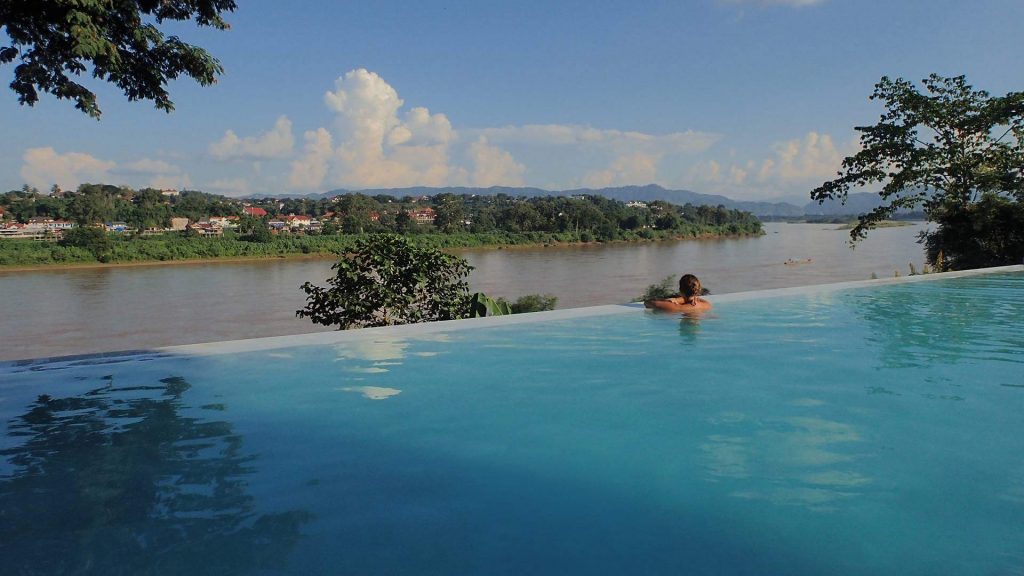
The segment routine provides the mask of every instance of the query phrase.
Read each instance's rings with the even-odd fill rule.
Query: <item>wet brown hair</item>
[[[679,285],[679,290],[682,297],[689,303],[693,302],[695,298],[702,293],[700,280],[694,274],[685,274],[680,278]]]

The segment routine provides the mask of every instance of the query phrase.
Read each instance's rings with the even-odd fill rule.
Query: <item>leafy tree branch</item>
[[[194,21],[196,25],[224,30],[230,28],[221,15],[236,8],[235,0],[0,0],[0,29],[7,35],[0,47],[0,65],[16,62],[11,89],[16,93],[21,104],[31,106],[38,102],[40,92],[48,93],[60,99],[74,100],[76,108],[97,119],[101,113],[95,94],[76,79],[85,74],[117,86],[129,100],[152,100],[157,108],[170,112],[175,108],[166,89],[167,82],[182,76],[191,77],[203,86],[213,84],[224,70],[219,62],[202,48],[186,43],[175,36],[165,36],[158,26],[166,21]]]
[[[883,205],[862,216],[851,232],[852,242],[864,238],[869,230],[901,209],[923,208],[929,219],[939,226],[936,231],[922,233],[930,264],[956,269],[1017,263],[1024,257],[1024,240],[1015,231],[1024,228],[1024,219],[1018,220],[1024,195],[1024,92],[1013,92],[997,97],[969,85],[964,76],[944,77],[934,74],[923,80],[923,91],[907,80],[882,77],[870,98],[882,102],[886,110],[876,125],[855,127],[860,134],[861,151],[845,159],[836,178],[811,191],[811,198],[822,202],[828,199],[845,200],[851,189],[879,185]]]

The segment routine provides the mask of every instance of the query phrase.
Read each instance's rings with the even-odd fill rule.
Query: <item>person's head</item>
[[[679,289],[681,296],[688,300],[700,295],[702,293],[700,280],[694,275],[690,274],[686,274],[681,277],[679,284]]]

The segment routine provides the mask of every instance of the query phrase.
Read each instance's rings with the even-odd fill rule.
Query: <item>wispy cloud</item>
[[[180,167],[162,160],[155,160],[147,158],[143,158],[136,161],[120,164],[116,167],[115,172],[123,174],[165,175],[181,174],[183,171]]]
[[[190,188],[192,184],[191,178],[181,167],[162,160],[156,160],[148,158],[143,158],[135,161],[119,164],[111,170],[112,174],[124,176],[126,181],[133,183],[137,185],[144,181],[146,186],[159,189],[175,189]]]
[[[702,152],[721,138],[718,134],[695,131],[674,132],[662,135],[649,134],[635,131],[624,131],[594,128],[589,126],[549,124],[537,125],[509,126],[471,130],[467,130],[466,134],[478,134],[495,143],[504,144],[516,143],[549,146],[560,146],[606,148],[623,154],[641,152],[667,154],[684,154]]]
[[[23,164],[20,173],[25,182],[43,191],[55,183],[63,189],[74,189],[84,183],[100,183],[132,185],[138,187],[169,188],[184,188],[192,185],[189,175],[180,167],[162,160],[146,158],[119,164],[113,161],[101,159],[86,153],[78,152],[58,153],[52,146],[27,149],[23,156]]]
[[[111,178],[111,172],[116,166],[116,162],[99,159],[88,154],[76,152],[59,153],[52,147],[28,148],[23,155],[23,166],[20,173],[26,183],[40,189],[46,189],[55,184],[65,189],[75,189],[80,183],[93,182],[108,182]]]
[[[211,156],[218,160],[245,159],[264,159],[287,158],[293,154],[294,140],[291,121],[285,116],[281,116],[276,121],[272,129],[259,135],[241,138],[232,130],[227,130],[220,140],[209,145],[208,150]]]
[[[486,138],[482,137],[469,146],[468,155],[472,164],[472,171],[470,182],[472,186],[486,187],[499,185],[510,186],[520,186],[524,184],[525,166],[517,161],[509,152],[489,144]]]
[[[844,158],[855,153],[859,147],[856,141],[837,145],[830,135],[812,131],[800,138],[781,141],[774,143],[765,157],[724,165],[713,159],[694,164],[689,170],[688,177],[695,187],[706,191],[725,194],[737,198],[770,197],[793,193],[793,191],[806,192],[835,176]]]
[[[588,173],[583,180],[583,184],[588,187],[594,188],[656,182],[658,180],[657,167],[662,155],[638,152],[633,154],[617,157],[604,169]]]

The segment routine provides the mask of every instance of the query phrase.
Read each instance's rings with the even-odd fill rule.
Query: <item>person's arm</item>
[[[685,310],[691,306],[689,306],[674,299],[658,299],[654,300],[649,300],[645,301],[645,307],[658,310],[676,312]]]

